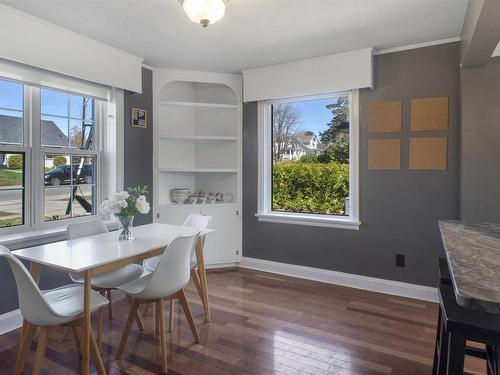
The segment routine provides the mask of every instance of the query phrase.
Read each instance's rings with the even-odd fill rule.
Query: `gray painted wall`
[[[488,62],[493,60],[491,56],[497,45],[500,38],[500,24],[498,20],[500,17],[500,2],[497,0],[474,0],[469,2],[461,34],[461,66],[467,68],[484,66]]]
[[[461,82],[462,138],[461,211],[463,219],[469,221],[481,221],[500,222],[500,168],[498,163],[500,156],[500,63],[484,66],[486,67],[461,69]]]
[[[459,195],[459,47],[456,43],[376,56],[374,71],[376,88],[360,91],[360,217],[363,224],[359,231],[259,222],[254,215],[257,210],[257,103],[252,103],[244,105],[243,138],[243,256],[339,271],[430,286],[436,285],[436,257],[443,252],[437,224],[438,219],[458,219]],[[410,98],[450,96],[450,131],[439,133],[449,135],[449,165],[447,171],[408,171],[409,110]],[[369,102],[403,99],[402,171],[371,171],[367,169],[367,110]],[[406,268],[395,268],[395,257],[397,253],[406,255]]]
[[[125,186],[138,185],[148,185],[150,193],[149,198],[152,202],[153,177],[152,150],[153,145],[152,78],[152,71],[143,68],[143,93],[139,95],[127,92],[124,96],[124,149],[125,157],[124,164],[125,168],[124,179]],[[5,260],[0,259],[0,315],[18,308],[17,289],[10,268]],[[66,273],[59,272],[44,268],[41,279],[41,289],[48,289],[71,283]],[[131,107],[144,108],[148,110],[148,129],[135,128],[131,126]],[[152,222],[152,213],[148,215],[138,215],[134,221],[134,226]]]
[[[124,154],[124,187],[142,185],[147,185],[150,193],[148,200],[152,206],[153,192],[153,104],[152,85],[153,73],[150,69],[142,68],[142,80],[143,90],[142,94],[137,94],[129,92],[125,92],[124,97],[124,133],[125,137]],[[147,110],[147,128],[144,129],[131,126],[131,111],[133,107]],[[134,219],[134,225],[142,225],[152,222],[152,209],[148,215],[137,215]]]

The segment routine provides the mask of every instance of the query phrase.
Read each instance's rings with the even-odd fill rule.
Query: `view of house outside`
[[[348,95],[326,98],[278,103],[272,105],[272,211],[333,215],[348,215],[349,181],[349,119],[350,99]]]
[[[42,146],[61,149],[61,154],[41,155],[44,160],[44,196],[45,206],[44,219],[48,221],[90,214],[94,212],[95,170],[95,157],[82,157],[65,154],[65,149],[93,149],[93,143],[89,137],[93,129],[93,110],[94,101],[90,98],[45,89],[41,89],[41,98],[40,141]],[[21,225],[25,223],[24,210],[26,189],[25,180],[25,155],[22,151],[24,147],[24,91],[23,84],[0,80],[0,228]],[[40,155],[33,155],[34,160],[39,159]],[[1,147],[11,149],[7,151]],[[21,151],[10,151],[17,149]]]

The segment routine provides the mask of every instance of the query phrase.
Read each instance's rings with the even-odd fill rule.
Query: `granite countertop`
[[[439,225],[458,303],[463,306],[474,307],[493,312],[500,312],[500,224],[492,223],[468,223],[457,221],[440,221]]]

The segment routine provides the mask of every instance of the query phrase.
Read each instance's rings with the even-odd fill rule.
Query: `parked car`
[[[77,177],[77,173],[79,166],[75,164],[72,169],[70,165],[62,165],[55,168],[45,173],[45,185],[57,186],[62,185],[67,185],[71,184],[71,171],[73,171],[73,179],[75,184],[92,184],[94,180],[93,175],[93,165],[87,164],[83,166],[79,176]]]

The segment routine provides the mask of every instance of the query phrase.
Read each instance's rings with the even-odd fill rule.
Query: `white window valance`
[[[92,97],[99,100],[108,100],[110,95],[111,87],[77,79],[67,76],[45,70],[22,64],[0,59],[0,79],[7,79],[21,82],[35,86],[44,87],[70,92]]]
[[[138,93],[142,92],[142,58],[136,56],[94,40],[38,18],[4,5],[0,5],[0,58],[23,64],[106,86],[124,89]]]
[[[372,64],[373,48],[359,50],[293,62],[246,70],[243,71],[244,83],[244,101],[247,102],[296,97],[315,95],[349,90],[373,87],[373,71]]]

